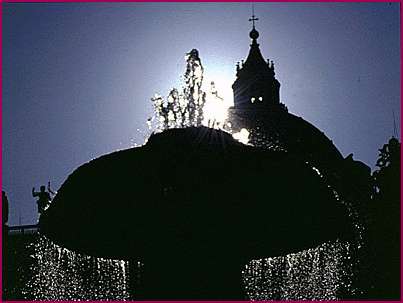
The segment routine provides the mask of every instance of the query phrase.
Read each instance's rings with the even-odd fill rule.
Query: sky
[[[54,190],[58,189],[72,171],[82,164],[107,153],[143,144],[149,133],[145,120],[153,114],[150,98],[156,93],[166,96],[172,87],[178,87],[185,67],[185,54],[194,48],[198,49],[205,71],[205,82],[214,80],[221,95],[229,99],[232,95],[231,86],[235,78],[236,63],[248,56],[249,42],[251,3],[3,3],[3,24],[2,161],[2,186],[10,199],[10,214],[9,225],[33,224],[37,221],[36,203],[31,194],[32,188],[51,182]],[[255,23],[260,35],[258,40],[263,56],[275,62],[277,79],[281,82],[280,98],[290,112],[307,120],[325,133],[346,158],[352,152],[355,158],[375,169],[378,150],[394,133],[393,113],[397,124],[396,136],[400,137],[400,3],[255,3],[255,15],[260,19]]]

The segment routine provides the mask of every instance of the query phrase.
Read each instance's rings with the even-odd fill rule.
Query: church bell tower
[[[242,59],[242,63],[238,63],[236,69],[236,79],[232,86],[234,95],[234,110],[267,110],[271,111],[286,110],[284,104],[280,103],[280,83],[275,77],[274,65],[273,61],[265,60],[261,54],[257,40],[259,33],[255,28],[255,21],[259,20],[253,14],[251,19],[248,20],[252,22],[253,27],[249,35],[252,40],[249,53],[245,63]]]

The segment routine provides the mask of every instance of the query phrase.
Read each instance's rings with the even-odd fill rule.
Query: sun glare
[[[221,128],[223,127],[228,115],[228,108],[233,105],[232,96],[232,92],[225,89],[221,86],[215,85],[217,84],[213,81],[210,82],[210,87],[207,91],[206,98],[206,102],[203,109],[204,118],[203,125],[213,128]]]
[[[243,127],[240,131],[240,132],[232,134],[233,138],[244,144],[248,144],[249,142],[249,136],[250,134],[248,130],[244,128]]]

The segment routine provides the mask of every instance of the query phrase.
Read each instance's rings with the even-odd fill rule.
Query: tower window
[[[251,103],[254,103],[256,99],[254,98],[256,97],[252,97],[251,99]]]
[[[259,101],[263,102],[261,101],[263,101],[263,97],[259,97],[259,99],[258,97]]]

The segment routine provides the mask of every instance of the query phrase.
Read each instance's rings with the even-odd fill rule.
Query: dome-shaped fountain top
[[[343,235],[346,219],[343,210],[336,200],[332,192],[323,181],[309,166],[284,152],[273,152],[241,144],[225,132],[201,127],[171,129],[151,137],[146,145],[105,155],[81,166],[69,176],[59,191],[48,211],[42,217],[40,223],[42,232],[56,242],[68,248],[93,255],[129,259],[137,257],[143,260],[165,254],[167,249],[178,254],[182,251],[215,249],[218,254],[236,253],[245,260],[260,256],[271,256],[299,250]]]

